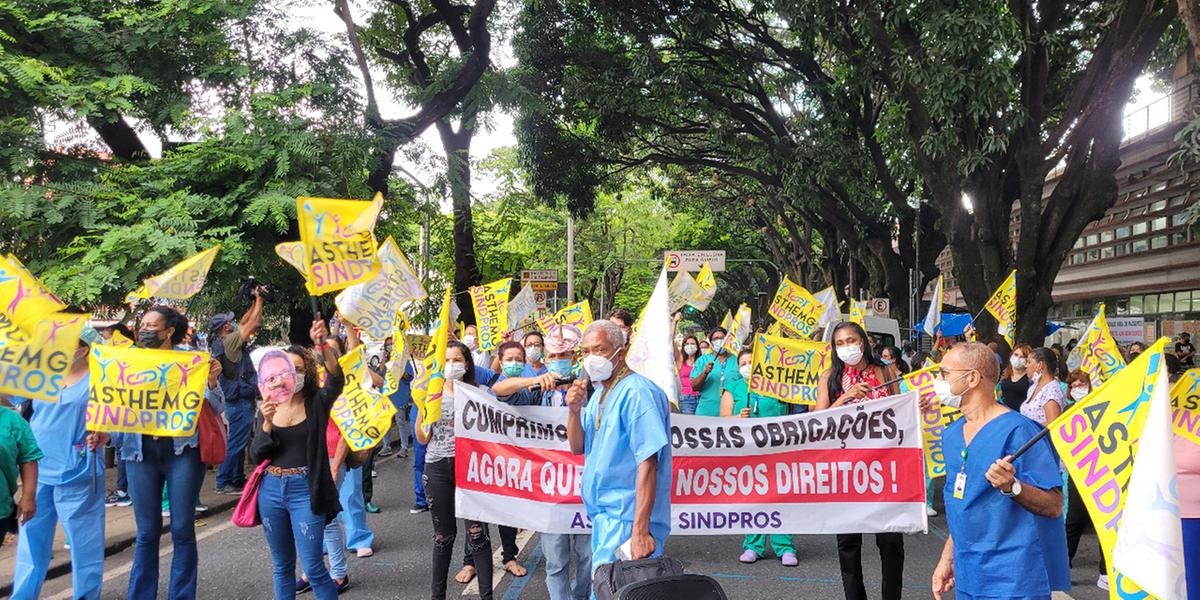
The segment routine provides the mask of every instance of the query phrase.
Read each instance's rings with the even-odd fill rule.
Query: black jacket
[[[324,514],[327,523],[333,520],[341,510],[338,489],[331,475],[325,434],[332,405],[342,392],[344,381],[343,376],[330,374],[325,385],[312,397],[305,400],[306,452],[310,493],[310,506],[314,514]],[[255,419],[253,439],[250,448],[250,460],[256,464],[273,458],[278,453],[279,443],[273,430],[269,435],[263,431],[263,414],[258,412]]]

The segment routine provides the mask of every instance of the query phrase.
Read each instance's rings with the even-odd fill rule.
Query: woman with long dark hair
[[[318,318],[312,324],[310,335],[323,360],[326,376],[324,384],[320,384],[316,357],[307,349],[297,346],[267,353],[260,361],[258,370],[259,388],[263,398],[255,422],[250,454],[251,462],[271,461],[258,493],[258,508],[274,565],[274,587],[276,599],[290,599],[296,596],[295,573],[297,554],[316,597],[323,600],[337,598],[338,588],[323,562],[324,531],[340,510],[337,488],[329,465],[326,432],[330,410],[342,391],[344,380],[338,361],[339,352],[330,342],[325,322]]]
[[[1031,378],[1031,384],[1027,392],[1027,399],[1019,406],[1021,414],[1043,425],[1047,425],[1062,413],[1066,406],[1066,401],[1062,385],[1059,380],[1059,355],[1052,350],[1043,347],[1033,350],[1027,368]]]
[[[899,393],[894,380],[899,376],[895,366],[883,364],[867,342],[866,332],[857,324],[843,321],[833,329],[831,344],[833,350],[830,368],[823,374],[819,384],[816,411],[839,407]],[[882,562],[882,600],[900,600],[903,581],[904,549],[902,533],[879,533],[875,535]],[[844,592],[847,600],[867,600],[862,567],[862,534],[838,534],[837,538],[840,564]]]
[[[196,430],[190,437],[172,437],[122,433],[112,434],[111,438],[120,460],[126,461],[129,494],[132,500],[136,527],[135,549],[128,589],[128,598],[136,600],[152,600],[157,597],[159,584],[160,542],[163,524],[163,491],[166,487],[173,550],[168,595],[172,600],[196,598],[198,555],[195,537],[195,512],[205,472],[199,449],[199,426]],[[144,313],[135,337],[140,348],[159,350],[173,350],[182,342],[188,330],[188,320],[172,307],[153,306]],[[205,397],[217,414],[224,413],[224,396],[216,380],[221,372],[220,362],[211,358]]]
[[[429,426],[424,425],[425,416],[423,408],[414,424],[414,434],[419,444],[426,444],[425,490],[434,530],[431,578],[431,597],[435,600],[445,600],[448,574],[458,529],[455,514],[455,465],[454,402],[455,386],[459,383],[476,385],[475,367],[469,348],[460,342],[448,342],[444,370],[445,381],[441,403],[441,417]],[[465,524],[469,537],[467,546],[477,573],[480,596],[483,600],[491,600],[493,565],[491,545],[487,524],[467,519]]]

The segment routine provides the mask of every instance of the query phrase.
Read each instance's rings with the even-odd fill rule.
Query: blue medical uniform
[[[71,545],[72,585],[75,598],[99,598],[101,594],[105,540],[104,470],[100,455],[86,449],[85,422],[90,380],[85,376],[79,382],[63,389],[57,403],[34,401],[30,426],[45,456],[39,463],[35,517],[20,528],[16,562],[14,570],[12,599],[38,599],[51,561],[56,524],[60,521]]]
[[[656,492],[650,520],[650,533],[656,544],[654,556],[661,555],[670,530],[671,452],[669,437],[669,405],[665,394],[651,380],[631,372],[618,382],[601,405],[604,387],[597,387],[581,416],[585,439],[585,460],[581,494],[593,526],[592,539],[592,568],[615,561],[617,548],[631,538],[635,512],[638,465],[651,457],[657,456]]]
[[[1014,453],[1041,429],[1038,424],[1016,412],[1007,412],[984,425],[968,446],[965,470],[963,463],[963,418],[945,429],[943,440],[947,478],[944,494],[948,525],[954,544],[955,593],[959,599],[1048,599],[1055,590],[1068,591],[1071,586],[1063,519],[1037,516],[1018,504],[1014,498],[1005,497],[986,480],[985,474],[994,461]],[[1044,439],[1015,461],[1016,477],[1024,485],[1047,489],[1062,488],[1058,457],[1049,441]],[[966,472],[966,484],[962,500],[954,497],[955,482],[959,472]]]
[[[696,359],[692,371],[692,391],[700,396],[695,413],[698,416],[719,416],[722,391],[726,382],[740,377],[737,358],[731,354],[725,353],[719,357],[715,354],[704,355]],[[711,362],[714,369],[705,377],[703,386],[696,386],[695,380]]]
[[[548,372],[547,368],[543,363],[543,366],[539,368],[533,368],[530,364],[526,363],[523,370],[521,377],[534,377],[539,376]]]

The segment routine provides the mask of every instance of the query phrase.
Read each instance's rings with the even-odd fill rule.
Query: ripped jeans
[[[334,600],[338,597],[337,588],[326,567],[322,556],[326,523],[325,516],[312,513],[309,487],[306,475],[294,475],[278,476],[267,474],[263,477],[258,496],[258,504],[263,530],[267,540],[274,566],[274,591],[276,600],[294,600],[297,556],[318,600]]]
[[[446,458],[426,463],[424,474],[425,490],[434,530],[433,547],[431,596],[433,600],[445,600],[449,568],[454,554],[457,531],[457,520],[455,514],[455,464],[453,458]],[[493,560],[490,538],[487,525],[474,520],[464,520],[468,535],[467,543],[468,551],[473,557],[476,569],[481,600],[493,599],[492,590]]]

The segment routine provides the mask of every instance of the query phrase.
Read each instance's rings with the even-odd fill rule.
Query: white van
[[[898,346],[898,342],[901,341],[900,328],[897,320],[885,317],[865,316],[863,320],[868,334],[876,337],[882,346]],[[832,332],[837,323],[827,325],[822,337],[822,341],[829,342],[832,337]],[[842,315],[842,321],[849,321],[849,315]]]

